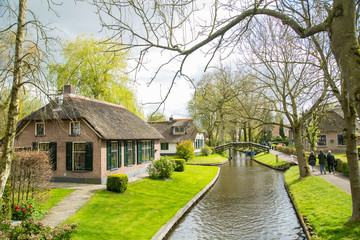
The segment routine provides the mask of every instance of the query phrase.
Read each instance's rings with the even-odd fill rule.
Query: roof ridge
[[[69,98],[80,99],[88,101],[100,103],[105,104],[111,106],[118,107],[124,109],[126,109],[123,105],[112,103],[102,100],[90,98],[88,97],[76,94],[67,94],[69,95],[64,95],[64,98]]]

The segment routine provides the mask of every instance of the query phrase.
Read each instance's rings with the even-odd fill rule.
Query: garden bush
[[[175,168],[175,163],[167,158],[169,157],[162,157],[158,160],[154,160],[156,161],[151,162],[147,169],[147,171],[149,175],[150,178],[155,179],[163,179],[170,178]]]
[[[213,153],[214,153],[210,148],[210,146],[209,148],[206,144],[201,150],[201,154],[204,156],[209,156]]]
[[[36,222],[32,219],[30,219],[22,222],[20,226],[11,226],[11,222],[3,222],[0,226],[0,239],[11,239],[15,240],[34,239],[38,239],[42,240],[51,239],[56,240],[71,239],[71,234],[78,232],[74,229],[77,227],[77,223],[70,224],[72,225],[67,224],[63,226],[52,229],[53,228],[43,226],[41,222]]]
[[[282,146],[278,146],[277,149],[278,151],[288,154],[296,155],[296,149],[291,147]]]
[[[106,184],[107,190],[115,192],[118,192],[122,193],[126,191],[128,183],[128,176],[125,174],[112,174],[107,177],[107,182]]]
[[[194,157],[194,153],[195,149],[191,140],[187,140],[179,143],[176,147],[177,150],[176,153],[177,156],[186,160],[186,161],[193,157]]]
[[[212,152],[212,154],[215,154],[215,148],[214,147],[210,147],[210,148]]]
[[[348,163],[347,162],[343,162],[342,165],[342,172],[347,175],[349,175]]]
[[[185,159],[172,159],[172,160],[175,164],[175,166],[174,171],[181,172],[185,170],[185,167],[186,163]]]

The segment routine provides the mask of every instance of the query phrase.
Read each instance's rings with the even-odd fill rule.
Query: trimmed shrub
[[[166,157],[162,157],[158,160],[151,162],[147,169],[147,171],[149,175],[150,178],[155,179],[163,179],[170,178],[173,173],[175,168],[175,164],[173,161],[169,160],[169,158],[165,156]]]
[[[278,146],[277,149],[278,151],[288,154],[296,155],[296,149],[291,147],[282,146]]]
[[[0,225],[0,239],[12,239],[16,240],[33,239],[51,239],[56,240],[71,239],[71,235],[78,231],[74,229],[78,226],[76,223],[70,224],[72,225],[67,224],[63,226],[57,227],[53,229],[50,227],[46,227],[40,222],[36,222],[32,219],[23,221],[20,226],[11,226],[11,222],[5,222]]]
[[[106,184],[107,190],[111,191],[116,192],[122,193],[126,191],[128,183],[128,176],[125,174],[112,174],[107,177],[107,182]]]
[[[209,156],[213,153],[211,149],[206,144],[201,150],[201,154],[204,156]]]
[[[181,172],[185,170],[185,167],[186,163],[185,159],[172,159],[172,160],[175,164],[175,166],[174,171]]]
[[[187,140],[179,143],[176,147],[177,151],[176,150],[176,155],[180,157],[181,158],[185,159],[187,161],[191,158],[195,156],[194,153],[195,149],[191,140]]]
[[[336,159],[336,170],[340,172],[344,171],[343,170],[342,165],[343,165],[343,161],[340,159]]]
[[[212,152],[212,154],[215,154],[215,148],[214,147],[210,147],[210,148]]]

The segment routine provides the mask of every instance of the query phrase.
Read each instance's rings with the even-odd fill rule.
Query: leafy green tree
[[[109,102],[123,105],[129,110],[138,115],[143,116],[142,111],[137,102],[133,87],[131,86],[129,78],[126,72],[126,54],[120,51],[115,52],[108,49],[107,45],[96,39],[82,35],[80,35],[73,41],[65,43],[62,51],[63,63],[54,64],[49,64],[50,75],[59,90],[65,85],[70,84],[75,85],[79,94],[92,98],[103,100]]]
[[[150,113],[147,117],[147,121],[151,122],[162,121],[166,121],[166,118],[164,114],[160,112],[156,111],[158,112],[152,113]]]
[[[304,127],[304,132],[303,136],[309,143],[310,147],[312,151],[316,152],[316,147],[318,140],[319,140],[318,135],[320,132],[318,124],[319,124],[320,118],[320,117],[313,114],[313,115],[310,120],[305,122]]]
[[[176,155],[181,158],[185,159],[187,162],[190,158],[194,157],[194,153],[195,149],[191,140],[187,140],[180,142],[176,147]]]

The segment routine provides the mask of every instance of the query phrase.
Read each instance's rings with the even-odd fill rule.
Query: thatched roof
[[[137,116],[122,106],[98,100],[92,99],[78,95],[71,94],[69,95],[64,95],[63,102],[60,110],[53,110],[58,109],[58,105],[53,102],[27,116],[19,122],[18,128],[20,126],[29,120],[77,120],[84,119],[102,138],[114,140],[121,139],[160,139],[164,137],[154,128]]]
[[[322,119],[319,124],[319,129],[322,133],[329,132],[341,132],[344,130],[345,126],[344,116],[342,110],[339,108],[335,108],[335,109],[328,111]],[[356,132],[359,132],[359,125],[357,122],[357,127]]]
[[[159,141],[161,142],[174,143],[178,143],[185,140],[190,140],[194,141],[196,137],[197,133],[203,132],[194,124],[192,119],[172,119],[169,121],[150,122],[150,124],[159,131],[164,138]],[[181,135],[173,135],[173,128],[176,126],[184,126],[186,130],[185,134]]]

